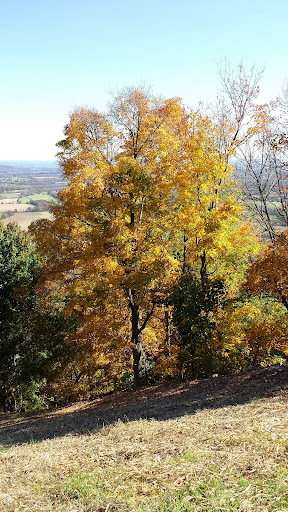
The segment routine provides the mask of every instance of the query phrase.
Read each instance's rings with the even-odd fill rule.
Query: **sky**
[[[69,114],[78,106],[93,107],[103,111],[114,93],[126,86],[146,84],[152,87],[154,93],[166,97],[181,97],[186,105],[197,107],[198,101],[209,102],[214,100],[219,86],[218,65],[226,59],[235,67],[241,62],[247,70],[253,65],[265,69],[260,85],[262,101],[268,101],[280,94],[288,75],[288,35],[287,30],[288,0],[244,0],[236,2],[225,0],[109,0],[13,0],[9,2],[1,1],[0,30],[0,160],[54,160],[57,149],[54,144],[62,138],[64,126],[69,122]]]

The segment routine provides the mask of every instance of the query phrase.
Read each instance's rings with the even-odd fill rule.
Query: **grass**
[[[19,192],[15,191],[16,192],[6,193],[0,194],[0,200],[7,199],[9,199],[14,198],[16,201],[20,194],[20,190]]]
[[[136,393],[121,393],[88,403],[81,403],[59,410],[21,415],[2,415],[0,425],[1,459],[0,492],[0,510],[4,512],[57,512],[106,512],[110,511],[169,512],[239,511],[244,512],[288,511],[288,424],[287,417],[288,365],[272,374],[265,370],[248,375],[214,379],[188,384],[174,384],[142,390]]]
[[[41,200],[50,202],[48,201],[56,200],[49,194],[43,193],[39,193],[37,194],[32,194],[28,196],[19,197],[18,201],[20,202],[18,203],[25,203],[27,204],[32,202],[30,201],[39,201]]]

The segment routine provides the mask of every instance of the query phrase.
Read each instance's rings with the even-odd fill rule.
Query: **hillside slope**
[[[4,512],[40,511],[75,512],[150,511],[175,512],[227,510],[252,511],[288,511],[288,417],[287,412],[288,390],[288,364],[245,374],[186,383],[173,383],[109,396],[90,402],[76,404],[62,409],[30,414],[0,416],[1,471],[0,482],[0,510]]]

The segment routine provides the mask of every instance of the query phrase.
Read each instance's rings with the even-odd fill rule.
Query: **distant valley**
[[[40,218],[52,218],[49,209],[52,201],[57,200],[57,193],[64,187],[65,183],[62,177],[61,169],[56,161],[0,161],[0,220],[5,224],[12,222],[18,223],[23,229],[27,229],[31,222]]]

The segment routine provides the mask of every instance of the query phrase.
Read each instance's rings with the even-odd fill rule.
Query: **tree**
[[[257,220],[260,225],[264,237],[274,242],[277,236],[277,231],[281,227],[288,227],[288,209],[287,205],[288,201],[287,158],[287,149],[288,145],[285,136],[281,132],[279,120],[271,118],[263,129],[254,134],[253,138],[246,142],[239,153],[236,168],[236,175],[238,178],[241,190],[241,195],[246,207],[253,215]]]
[[[219,280],[211,281],[207,281],[204,287],[199,279],[193,273],[189,267],[186,267],[177,284],[170,299],[173,304],[173,322],[177,330],[179,337],[178,343],[180,350],[179,355],[179,359],[181,366],[181,374],[194,378],[202,376],[206,376],[213,373],[213,364],[210,363],[213,358],[213,350],[210,344],[215,323],[215,313],[217,309],[225,300],[225,291],[223,283]]]
[[[39,268],[39,257],[36,251],[36,245],[28,234],[14,224],[8,224],[7,227],[0,223],[0,378],[1,390],[0,394],[1,404],[4,410],[15,409],[17,400],[39,375],[39,360],[41,356],[38,349],[31,339],[30,322],[30,314],[33,307],[34,295],[33,287],[36,281]]]
[[[257,133],[265,127],[269,110],[267,105],[258,105],[257,100],[260,92],[259,83],[263,74],[263,70],[258,70],[253,66],[247,71],[242,64],[238,65],[234,70],[226,59],[223,64],[219,66],[220,85],[221,87],[216,103],[212,108],[212,116],[218,128],[218,149],[221,159],[228,164],[233,156],[234,158],[238,150]]]
[[[201,117],[206,126],[201,132],[202,144],[198,144],[198,153],[195,159],[195,147],[191,143],[192,137],[186,137],[187,145],[187,153],[192,148],[189,161],[198,164],[188,167],[188,172],[190,176],[184,173],[186,185],[184,188],[187,199],[187,191],[190,190],[189,208],[193,204],[199,221],[197,225],[193,222],[189,233],[189,223],[183,234],[183,251],[184,257],[200,275],[203,287],[207,279],[211,278],[226,276],[229,263],[237,255],[241,257],[240,273],[243,279],[243,264],[247,263],[247,255],[250,250],[257,252],[254,228],[248,223],[243,221],[242,209],[237,196],[239,192],[236,181],[233,181],[234,170],[231,164],[239,154],[240,149],[257,133],[266,126],[268,110],[266,105],[258,105],[259,83],[262,73],[254,68],[247,72],[241,64],[234,71],[226,61],[219,71],[222,86],[222,90],[217,99],[216,105],[209,110],[209,119]],[[195,121],[196,134],[199,127],[199,112],[191,113],[190,119]]]
[[[55,220],[51,222],[41,222],[33,228],[38,241],[42,241],[42,252],[46,254],[47,259],[45,267],[50,276],[61,276],[63,287],[69,289],[70,300],[67,308],[77,311],[82,327],[78,330],[76,338],[86,344],[97,359],[107,363],[107,353],[114,362],[114,366],[122,367],[130,352],[127,348],[128,329],[130,325],[134,378],[135,386],[141,385],[143,365],[142,345],[144,332],[157,307],[165,290],[169,286],[178,262],[172,255],[171,244],[175,236],[171,225],[174,198],[173,183],[175,153],[177,146],[173,130],[184,114],[178,100],[158,100],[146,94],[144,90],[128,89],[114,101],[110,113],[110,119],[94,111],[80,109],[72,114],[70,122],[65,131],[65,139],[59,143],[59,156],[65,176],[70,180],[68,188],[60,193],[60,205],[53,209]]]
[[[263,294],[277,298],[285,307],[288,311],[288,238],[287,231],[277,235],[275,242],[268,245],[263,255],[256,260],[252,265],[249,271],[246,286],[253,294],[259,295]]]
[[[219,309],[214,316],[215,326],[211,342],[214,349],[223,353],[223,362],[226,358],[226,365],[229,369],[240,370],[244,369],[249,365],[271,364],[278,355],[287,354],[287,339],[288,329],[287,314],[283,305],[274,299],[263,297],[246,297],[233,301],[229,301],[224,307]]]
[[[264,235],[274,242],[277,225],[287,225],[287,188],[286,165],[287,155],[285,155],[285,141],[279,115],[279,102],[275,101],[268,104],[259,104],[257,101],[259,93],[259,84],[263,71],[252,68],[246,71],[242,64],[233,70],[226,61],[219,71],[222,87],[216,106],[212,110],[212,116],[218,126],[218,144],[220,157],[228,163],[233,161],[235,169],[234,174],[239,183],[239,195],[245,206],[245,209],[252,213],[253,217],[260,225]]]
[[[73,317],[65,318],[62,312],[63,304],[54,293],[53,301],[49,303],[42,297],[35,293],[35,286],[42,272],[39,255],[34,239],[16,224],[8,224],[7,227],[0,223],[0,408],[4,410],[20,410],[24,408],[42,404],[41,394],[45,385],[52,386],[59,373],[65,373],[65,369],[78,354],[64,342],[67,332],[72,332],[75,327],[75,321]]]
[[[53,207],[54,221],[41,220],[32,229],[41,248],[46,282],[57,283],[66,299],[66,314],[77,312],[80,326],[72,340],[85,346],[92,364],[91,371],[107,368],[119,375],[128,367],[132,351],[135,388],[141,384],[143,373],[143,353],[157,354],[165,336],[165,301],[179,274],[186,265],[192,265],[199,270],[203,287],[210,273],[222,276],[233,259],[233,245],[239,250],[238,259],[247,259],[247,248],[253,238],[250,227],[241,223],[239,207],[231,189],[231,167],[219,157],[215,125],[199,112],[188,112],[178,99],[165,100],[153,97],[142,88],[128,88],[114,98],[107,117],[94,110],[78,109],[73,113],[65,130],[65,139],[59,143],[59,157],[68,187],[59,194],[59,204]]]
[[[225,161],[229,161],[234,157],[235,176],[239,183],[239,193],[246,209],[250,212],[261,227],[262,234],[273,243],[279,226],[288,226],[287,191],[287,94],[285,90],[281,101],[277,100],[264,105],[257,103],[259,91],[259,82],[263,73],[253,67],[247,72],[241,64],[235,71],[225,62],[220,71],[222,90],[212,114],[219,128],[219,151]]]

